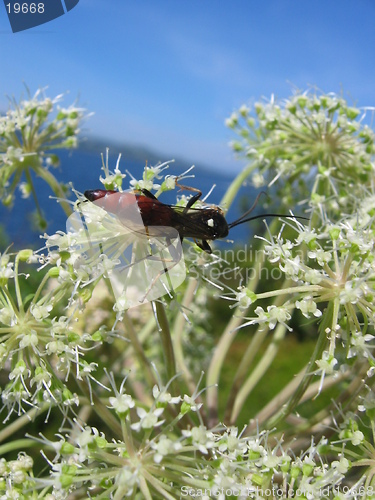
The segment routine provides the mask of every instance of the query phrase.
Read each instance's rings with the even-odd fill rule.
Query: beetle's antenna
[[[301,216],[289,215],[273,213],[268,213],[270,214],[261,214],[251,217],[244,219],[243,220],[243,216],[238,219],[232,223],[228,224],[228,228],[230,229],[234,227],[243,223],[262,218],[267,217],[279,217],[291,219],[297,219],[310,220],[309,218]]]
[[[261,214],[247,218],[245,217],[252,212],[258,203],[259,199],[261,195],[265,195],[268,193],[261,191],[257,196],[252,206],[243,214],[236,220],[229,224],[228,225],[229,230],[234,227],[243,223],[251,221],[257,219],[267,217],[272,217],[295,218],[300,219],[309,220],[311,219],[301,216],[289,215],[273,213],[265,214]]]
[[[233,227],[236,225],[240,224],[242,222],[240,221],[245,222],[248,221],[248,219],[245,221],[246,220],[242,220],[253,211],[258,203],[259,199],[262,194],[266,195],[267,194],[263,191],[261,191],[257,196],[252,206],[243,214],[235,221],[233,223],[229,224],[229,227]],[[254,219],[249,219],[252,220]]]

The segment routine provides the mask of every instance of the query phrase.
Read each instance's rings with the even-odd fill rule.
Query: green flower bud
[[[183,401],[181,405],[180,411],[181,415],[185,415],[187,413],[191,410],[191,405],[184,401]]]
[[[303,475],[308,477],[313,473],[314,467],[313,465],[308,464],[304,464],[302,467],[302,469]]]
[[[93,341],[98,342],[99,342],[103,341],[103,337],[100,331],[101,330],[97,330],[91,337]]]
[[[107,489],[113,486],[112,482],[109,478],[105,478],[100,481],[99,486],[104,489]]]
[[[64,262],[68,259],[70,258],[70,252],[66,251],[60,251],[59,254],[61,258],[62,262]]]
[[[20,260],[23,261],[27,262],[32,256],[33,254],[33,250],[29,249],[23,249],[25,250],[21,250],[18,254]]]
[[[291,478],[296,479],[297,479],[301,472],[300,468],[298,467],[293,466],[291,469],[290,473],[291,477]]]
[[[48,116],[49,113],[46,110],[39,108],[37,111],[36,115],[39,122],[40,123],[44,121],[45,121]]]
[[[280,470],[285,473],[287,473],[289,471],[290,467],[290,460],[286,459],[291,457],[286,457],[286,458],[282,464],[280,466]]]
[[[59,275],[60,271],[58,267],[54,267],[50,269],[49,268],[48,275],[53,278],[57,278]]]
[[[13,202],[13,195],[11,194],[7,195],[2,201],[4,206],[11,206]]]
[[[103,449],[105,449],[107,447],[108,443],[106,439],[100,436],[97,436],[95,439],[96,444],[98,448]]]
[[[60,482],[63,488],[65,489],[69,488],[72,484],[74,480],[74,476],[69,474],[61,474],[60,477]]]
[[[353,120],[354,119],[358,116],[360,112],[359,109],[352,107],[348,107],[346,111],[347,111],[346,113],[349,119]]]
[[[249,116],[246,120],[246,122],[249,128],[254,128],[255,124],[255,122],[254,118],[250,117]]]
[[[298,96],[297,100],[298,104],[301,107],[299,108],[304,108],[306,105],[308,100],[306,96]]]
[[[232,149],[236,152],[240,152],[244,149],[243,148],[242,144],[237,141],[233,141],[231,144]]]
[[[340,235],[340,229],[338,228],[333,228],[329,230],[329,234],[332,240],[334,241],[338,239]]]
[[[81,336],[76,333],[72,332],[69,332],[68,337],[68,341],[73,343],[77,343],[78,340],[79,342],[80,337]]]
[[[253,461],[254,460],[258,460],[260,457],[260,452],[255,451],[251,450],[249,450],[248,455],[249,460]]]
[[[65,441],[61,447],[60,452],[63,455],[70,455],[74,453],[75,451],[75,447],[70,443],[66,442]]]

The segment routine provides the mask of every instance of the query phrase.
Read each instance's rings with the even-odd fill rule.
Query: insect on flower
[[[101,189],[84,191],[86,202],[78,204],[76,212],[68,219],[67,229],[76,258],[77,273],[81,276],[91,276],[83,283],[89,283],[102,275],[109,278],[117,300],[116,308],[126,309],[158,298],[171,292],[183,282],[186,276],[186,272],[181,242],[186,238],[192,238],[201,249],[208,253],[213,253],[208,242],[228,236],[230,228],[265,215],[247,217],[258,201],[259,195],[252,207],[234,222],[228,223],[221,208],[216,206],[193,207],[202,195],[201,191],[176,184],[181,188],[196,191],[185,207],[164,204],[147,189],[123,192]],[[266,214],[266,216],[276,216],[279,214]]]
[[[201,249],[208,253],[213,253],[208,242],[228,236],[230,228],[258,218],[272,216],[286,217],[279,214],[263,214],[246,218],[254,209],[261,193],[257,197],[252,207],[239,218],[231,223],[226,222],[223,210],[217,206],[210,206],[199,208],[192,207],[202,197],[202,192],[198,190],[196,194],[190,198],[185,207],[164,204],[149,191],[144,189],[136,193],[126,192],[121,193],[111,190],[98,189],[85,191],[84,195],[89,201],[94,202],[110,213],[115,213],[124,224],[128,225],[131,219],[130,212],[132,208],[132,204],[136,203],[146,231],[153,231],[149,228],[164,227],[172,227],[178,232],[182,243],[183,238],[192,238]],[[195,190],[194,188],[179,186],[186,189]]]

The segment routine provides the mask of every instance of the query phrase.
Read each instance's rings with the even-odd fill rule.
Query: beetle
[[[127,308],[142,304],[146,301],[153,301],[164,295],[169,294],[183,282],[186,276],[186,270],[181,243],[184,238],[192,238],[199,247],[207,253],[212,253],[209,242],[221,238],[226,238],[233,227],[255,219],[270,216],[280,216],[280,214],[249,215],[256,205],[262,192],[257,197],[251,208],[235,221],[228,223],[221,208],[213,205],[195,207],[194,204],[202,197],[202,192],[194,188],[190,188],[176,184],[181,188],[196,192],[189,200],[185,207],[165,204],[146,189],[121,192],[113,190],[97,189],[84,191],[85,205],[79,203],[72,222],[72,232],[77,234],[78,243],[83,229],[88,241],[78,245],[78,250],[89,248],[88,257],[95,265],[95,257],[99,258],[98,272],[106,271],[107,263],[103,266],[100,259],[107,257],[111,262],[107,275],[112,285],[116,297],[120,299],[121,308]],[[90,202],[106,212],[108,217],[100,211],[91,210]],[[77,238],[72,238],[74,247]]]
[[[202,192],[198,190],[196,194],[190,198],[186,207],[164,204],[147,189],[142,189],[135,192],[120,192],[112,190],[96,189],[83,192],[86,199],[97,204],[108,212],[116,214],[121,222],[126,222],[129,210],[134,204],[135,200],[145,228],[162,226],[174,228],[178,233],[182,242],[183,238],[192,238],[201,249],[208,253],[213,253],[208,242],[228,236],[230,229],[243,223],[265,216],[283,216],[279,214],[265,214],[247,217],[256,205],[261,192],[257,197],[252,207],[239,218],[231,223],[227,222],[222,209],[217,206],[211,206],[199,208],[192,207],[202,197]],[[186,188],[194,191],[196,188]]]

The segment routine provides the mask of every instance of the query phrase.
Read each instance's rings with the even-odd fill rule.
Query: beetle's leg
[[[172,262],[178,263],[181,260],[182,256],[181,252],[179,250],[181,249],[174,247],[169,237],[166,240],[167,246],[169,250],[170,254],[172,258]],[[182,239],[180,236],[180,238],[182,244]]]
[[[186,206],[183,211],[184,214],[197,202],[202,195],[202,193],[200,190],[198,193],[190,198]]]
[[[157,197],[148,190],[146,189],[141,189],[141,192],[148,198],[149,198],[157,200]]]
[[[140,303],[144,302],[150,292],[152,288],[159,279],[164,275],[166,275],[169,282],[170,289],[168,289],[168,285],[165,285],[161,280],[161,283],[164,287],[167,294],[171,297],[173,296],[171,292],[175,293],[171,282],[168,276],[169,271],[171,271],[180,261],[182,257],[181,248],[180,249],[173,246],[171,239],[167,237],[166,242],[167,246],[171,259],[164,259],[163,256],[159,257],[154,256],[148,257],[152,260],[161,260],[163,264],[164,269],[159,271],[159,273],[154,277]],[[170,266],[166,265],[171,262]]]
[[[184,189],[190,190],[197,191],[197,194],[190,198],[187,204],[184,208],[183,213],[186,213],[198,199],[202,196],[202,192],[199,190],[195,188],[191,188],[186,186],[183,186],[176,184],[180,187]],[[142,189],[141,191],[146,197],[157,200],[156,196],[146,189]]]
[[[202,194],[202,192],[197,188],[192,187],[179,184],[180,183],[176,182],[176,186],[178,186],[181,190],[185,190],[192,191],[196,192],[197,194],[193,196],[189,200],[185,208],[184,209],[183,213],[186,213],[188,209],[192,207],[192,205],[201,198]]]
[[[200,241],[201,242],[194,240],[197,246],[206,252],[206,253],[211,254],[212,252],[212,250],[210,246],[206,240],[202,240]]]
[[[191,186],[181,185],[177,180],[179,178],[176,178],[176,182],[176,186],[180,188],[181,190],[194,191],[198,193],[201,193],[200,189]]]

